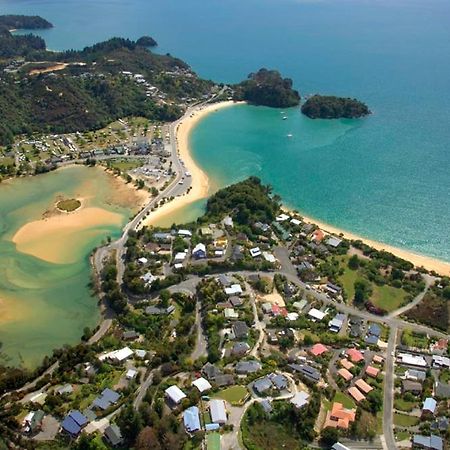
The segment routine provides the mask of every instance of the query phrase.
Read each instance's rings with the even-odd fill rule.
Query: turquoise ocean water
[[[160,42],[159,52],[169,52],[186,60],[202,76],[225,82],[237,81],[261,67],[277,68],[292,78],[302,94],[321,93],[354,96],[368,103],[374,114],[364,120],[326,122],[309,120],[294,109],[287,111],[289,119],[282,122],[279,111],[245,106],[224,110],[205,119],[192,134],[194,155],[202,167],[221,184],[227,184],[254,174],[269,182],[288,204],[324,221],[370,238],[450,261],[450,57],[450,3],[446,0],[238,0],[221,1],[140,0],[0,0],[0,13],[40,14],[54,23],[56,28],[41,33],[51,49],[78,48],[115,35],[133,38],[148,33]]]

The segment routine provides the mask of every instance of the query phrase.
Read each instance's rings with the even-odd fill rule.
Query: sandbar
[[[79,249],[87,235],[95,236],[102,233],[102,227],[119,226],[123,223],[123,217],[119,214],[97,207],[86,207],[69,214],[53,215],[47,218],[30,222],[21,227],[11,239],[16,245],[18,251],[31,255],[51,263],[62,264],[74,263],[79,260],[80,254]]]

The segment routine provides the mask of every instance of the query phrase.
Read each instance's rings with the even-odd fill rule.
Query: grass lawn
[[[220,440],[220,434],[216,432],[212,432],[214,433],[209,433],[207,436],[207,450],[219,450],[221,449]]]
[[[406,432],[407,431],[403,431],[395,434],[396,440],[398,441],[409,440],[411,436],[410,433]]]
[[[377,306],[389,312],[399,308],[402,304],[406,296],[406,292],[402,289],[393,287],[388,285],[378,286],[373,284],[373,293],[371,299],[372,303]]]
[[[419,418],[412,416],[411,416],[404,414],[394,413],[394,419],[393,417],[394,423],[395,425],[403,427],[408,427],[417,425],[419,422]]]
[[[408,402],[401,398],[394,400],[394,408],[400,411],[410,412],[411,410],[418,406],[416,402]]]
[[[221,391],[214,395],[215,398],[220,398],[227,401],[233,405],[241,405],[244,401],[248,395],[248,392],[245,386],[236,385],[225,389]]]
[[[57,208],[63,211],[68,212],[72,212],[79,208],[81,206],[81,202],[79,200],[75,199],[65,199],[67,200],[62,200],[57,203]]]
[[[110,161],[110,165],[112,168],[116,168],[122,170],[120,171],[125,172],[139,167],[142,166],[142,161],[136,160],[129,160],[124,159],[120,160],[116,160]]]
[[[355,402],[348,396],[344,394],[341,392],[336,392],[333,402],[337,402],[341,403],[344,407],[349,409],[356,408]]]

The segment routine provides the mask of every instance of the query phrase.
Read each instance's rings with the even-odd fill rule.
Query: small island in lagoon
[[[329,119],[348,118],[350,119],[363,117],[371,114],[371,112],[366,104],[360,101],[355,99],[333,96],[325,96],[316,94],[308,99],[301,107],[301,112],[308,117],[312,119]]]

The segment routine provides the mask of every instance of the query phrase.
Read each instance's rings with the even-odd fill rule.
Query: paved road
[[[385,366],[384,391],[383,429],[384,441],[388,450],[393,450],[397,448],[394,435],[393,415],[394,401],[394,372],[395,352],[398,330],[395,325],[390,328],[390,334],[388,342]]]

